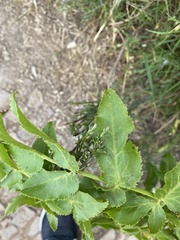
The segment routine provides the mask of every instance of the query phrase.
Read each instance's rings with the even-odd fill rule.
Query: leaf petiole
[[[136,188],[132,188],[131,190],[133,191],[141,194],[149,197],[155,199],[157,199],[154,194],[144,189]]]
[[[99,176],[89,173],[90,172],[79,171],[78,173],[83,176],[91,179],[103,182],[103,181]]]

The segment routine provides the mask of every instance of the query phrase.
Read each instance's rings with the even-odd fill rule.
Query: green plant
[[[149,168],[145,182],[145,188],[136,187],[142,176],[142,162],[140,154],[136,146],[128,139],[128,135],[133,131],[133,124],[131,119],[128,115],[126,107],[116,94],[112,89],[107,89],[104,93],[98,108],[94,123],[84,135],[84,141],[91,139],[95,142],[95,149],[92,153],[97,162],[101,175],[96,175],[81,169],[83,163],[76,161],[75,157],[58,144],[53,124],[50,122],[46,124],[42,131],[33,125],[22,113],[17,104],[13,94],[11,98],[11,109],[21,125],[27,132],[37,137],[32,147],[27,146],[22,143],[18,142],[10,136],[3,125],[2,114],[0,114],[0,187],[9,189],[9,191],[17,191],[19,194],[13,201],[9,203],[5,213],[7,215],[15,211],[21,206],[25,204],[35,207],[41,207],[45,209],[52,229],[56,230],[57,222],[56,214],[61,215],[66,215],[72,213],[75,220],[79,225],[83,234],[82,239],[90,240],[94,239],[92,231],[92,227],[97,225],[107,228],[114,228],[135,236],[139,239],[179,239],[180,235],[180,187],[179,183],[180,179],[180,163],[177,163],[173,160],[171,155],[164,157],[160,167]],[[150,191],[156,184],[159,179],[162,186],[154,191]],[[157,179],[152,183],[152,176],[157,172]]]
[[[106,53],[108,57],[114,53],[113,57],[107,64],[107,70],[110,65],[113,66],[110,75],[114,79],[110,79],[111,86],[121,97],[126,104],[136,124],[136,132],[139,137],[138,144],[139,147],[143,146],[142,153],[143,158],[153,162],[152,151],[158,160],[159,157],[158,151],[164,149],[167,151],[172,151],[179,156],[179,137],[180,89],[180,24],[179,18],[180,12],[180,6],[178,1],[156,0],[152,1],[144,0],[116,0],[91,0],[93,1],[83,0],[79,1],[75,0],[65,2],[71,6],[72,13],[75,12],[77,16],[82,16],[82,23],[86,23],[85,28],[88,28],[91,23],[95,31],[95,40],[102,40],[107,42],[108,49]],[[107,34],[112,41],[106,39]],[[117,60],[115,63],[115,55]]]

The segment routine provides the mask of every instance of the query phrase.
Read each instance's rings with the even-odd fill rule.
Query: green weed
[[[178,148],[179,140],[179,136],[180,90],[180,9],[179,1],[174,0],[170,1],[164,0],[161,1],[157,0],[152,1],[144,0],[122,1],[124,0],[95,0],[89,1],[85,0],[67,1],[72,11],[75,10],[80,12],[82,16],[82,26],[91,21],[97,26],[95,40],[101,37],[102,30],[112,36],[113,50],[125,45],[124,58],[121,57],[121,63],[123,67],[121,75],[116,81],[112,81],[112,87],[116,90],[126,103],[136,121],[136,129],[138,129],[134,141],[138,141],[145,158],[149,161],[153,158],[151,153],[155,153],[173,150],[176,155],[180,156]]]

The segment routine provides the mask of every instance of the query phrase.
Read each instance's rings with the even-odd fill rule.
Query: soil
[[[22,1],[9,1],[1,0],[0,11],[0,22],[1,26],[0,37],[0,75],[1,89],[9,93],[16,91],[18,92],[17,97],[19,103],[24,113],[36,124],[40,127],[48,120],[54,120],[59,133],[63,130],[65,124],[74,111],[75,106],[69,103],[80,101],[88,101],[96,99],[98,95],[107,83],[108,69],[109,62],[106,61],[106,57],[104,53],[107,46],[105,41],[93,42],[93,29],[86,31],[79,28],[76,23],[76,19],[68,16],[66,12],[49,1],[32,1],[28,0]]]

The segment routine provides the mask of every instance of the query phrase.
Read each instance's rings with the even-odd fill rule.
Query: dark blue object
[[[46,213],[42,220],[42,227],[41,232],[42,236],[42,240],[72,240],[76,238],[77,238],[77,226],[73,219],[72,215],[64,216],[58,216],[58,227],[56,231],[54,232],[51,228],[47,219]]]

